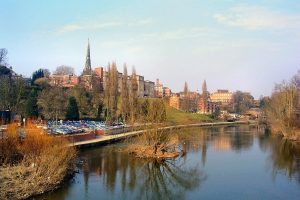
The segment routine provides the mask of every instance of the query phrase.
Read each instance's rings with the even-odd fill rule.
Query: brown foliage
[[[300,137],[299,133],[300,127],[300,98],[300,73],[296,74],[289,82],[282,82],[281,84],[277,84],[269,102],[265,110],[267,117],[273,131],[282,134],[287,137],[291,138]]]
[[[21,199],[53,189],[58,186],[69,172],[73,172],[73,170],[76,153],[74,148],[67,147],[67,142],[57,137],[52,137],[45,134],[43,130],[36,127],[32,124],[27,125],[24,130],[26,134],[25,138],[22,139],[19,134],[20,129],[18,128],[16,124],[10,124],[8,128],[6,136],[1,140],[1,161],[2,161],[0,169],[1,173],[0,182],[0,191],[1,189],[0,199]]]

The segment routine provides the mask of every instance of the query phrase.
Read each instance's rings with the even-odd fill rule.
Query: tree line
[[[79,84],[70,88],[65,88],[57,86],[50,86],[49,79],[50,72],[46,69],[39,69],[33,73],[30,83],[26,82],[24,78],[14,75],[12,70],[4,65],[2,61],[0,68],[0,79],[2,87],[0,87],[0,110],[9,110],[16,114],[19,114],[27,118],[54,120],[63,119],[70,120],[87,119],[104,120],[109,124],[120,121],[133,123],[137,121],[143,121],[151,110],[150,106],[160,104],[165,113],[165,103],[161,100],[147,100],[139,98],[138,92],[138,82],[136,72],[134,66],[130,77],[128,74],[126,65],[124,64],[123,74],[120,79],[120,74],[117,69],[116,62],[107,65],[107,73],[104,77],[104,86],[103,90],[96,86],[91,89],[87,89],[82,85]],[[54,72],[55,75],[69,75],[74,73],[74,68],[67,66],[59,66]],[[1,60],[6,60],[4,56]]]
[[[284,136],[291,137],[299,137],[300,135],[300,75],[300,70],[298,73],[293,76],[289,81],[284,81],[280,84],[276,84],[273,92],[270,98],[266,99],[263,99],[262,104],[263,108],[264,108],[268,123],[273,131],[279,133],[283,134]]]

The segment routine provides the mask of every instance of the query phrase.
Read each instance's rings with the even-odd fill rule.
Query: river
[[[59,189],[41,196],[36,199],[51,199],[55,200],[66,199],[70,200],[93,199],[229,199],[300,199],[300,145],[295,144],[267,134],[264,129],[246,125],[230,126],[178,130],[182,143],[182,149],[188,153],[178,158],[164,161],[154,161],[139,159],[121,151],[127,144],[126,142],[113,144],[102,147],[97,147],[83,150],[79,153],[78,172],[75,177]]]

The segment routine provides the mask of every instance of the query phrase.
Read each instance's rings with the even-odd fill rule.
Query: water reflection
[[[273,169],[273,175],[275,179],[278,173],[282,173],[286,174],[289,178],[296,178],[300,183],[300,144],[298,143],[289,141],[285,139],[282,139],[277,137],[265,136],[265,135],[259,137],[259,144],[261,149],[270,153],[268,158],[271,166],[269,167]]]
[[[297,186],[300,190],[300,145],[267,134],[261,127],[251,126],[235,126],[225,127],[194,128],[178,131],[182,150],[187,153],[178,158],[171,160],[150,160],[138,159],[121,151],[127,143],[111,145],[101,148],[89,149],[80,153],[80,159],[84,162],[78,166],[80,172],[74,182],[57,191],[42,197],[48,199],[95,199],[99,198],[108,199],[183,199],[187,196],[198,199],[199,195],[205,198],[214,197],[215,191],[223,192],[223,186],[218,186],[220,182],[224,182],[232,194],[236,193],[241,199],[246,191],[250,194],[254,192],[250,199],[267,198],[271,199],[277,195],[291,199],[300,193],[294,190],[287,192],[278,190],[274,185],[275,180],[280,178],[280,184],[292,184],[285,179],[296,179]],[[259,194],[268,196],[255,196],[257,190],[250,187],[260,184],[260,188],[265,187],[265,190],[271,191],[270,194],[264,193]],[[209,189],[201,190],[206,184],[213,188],[212,194]],[[262,178],[260,180],[252,179],[254,175]],[[244,163],[239,162],[242,158]],[[245,178],[240,178],[241,174]],[[248,186],[243,189],[243,185]]]
[[[128,191],[135,195],[129,199],[172,199],[183,198],[186,192],[198,187],[207,178],[200,170],[199,166],[195,165],[194,167],[187,167],[184,158],[181,158],[169,160],[141,160],[115,150],[117,149],[113,147],[104,152],[100,152],[96,149],[92,151],[84,152],[81,159],[87,160],[82,168],[84,178],[85,192],[88,193],[89,176],[101,176],[106,187],[110,192],[114,193],[119,182],[121,186],[121,190],[124,194],[123,197],[126,197]],[[106,155],[99,156],[99,152]]]
[[[141,180],[140,189],[135,199],[183,199],[186,191],[190,191],[198,187],[207,178],[204,174],[200,172],[199,168],[196,166],[192,168],[186,168],[181,164],[176,161],[172,160],[158,161],[144,161],[144,166],[143,166],[139,177],[144,176]]]

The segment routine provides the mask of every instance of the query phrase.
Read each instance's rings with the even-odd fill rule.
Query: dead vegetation
[[[143,129],[144,131],[142,134],[130,140],[128,145],[125,150],[126,151],[140,158],[173,158],[178,156],[180,151],[178,148],[179,146],[179,140],[177,135],[171,134],[169,130],[161,129],[161,127],[164,127],[166,122],[166,106],[164,101],[159,99],[155,99],[150,101],[147,99],[140,103],[140,115],[139,119],[144,125]]]
[[[172,158],[177,157],[181,153],[179,140],[177,135],[173,134],[168,130],[162,130],[157,127],[153,127],[156,125],[150,125],[143,134],[137,137],[132,139],[126,149],[126,151],[140,158],[158,158],[156,159]]]
[[[267,118],[267,120],[273,132],[280,134],[289,139],[294,140],[300,140],[300,70],[290,81],[286,82],[282,82],[281,84],[277,84],[273,92],[271,97],[268,101],[266,106],[265,111]]]
[[[20,134],[21,129],[19,129],[15,123],[8,126],[7,133],[0,143],[0,148],[1,152],[0,156],[1,160],[0,171],[0,191],[1,189],[0,199],[24,199],[57,188],[67,175],[74,172],[74,163],[76,155],[75,149],[71,148],[66,148],[66,141],[64,141],[60,138],[51,137],[45,134],[42,129],[40,129],[31,124],[27,125],[24,131],[27,136],[19,137],[25,134]]]

